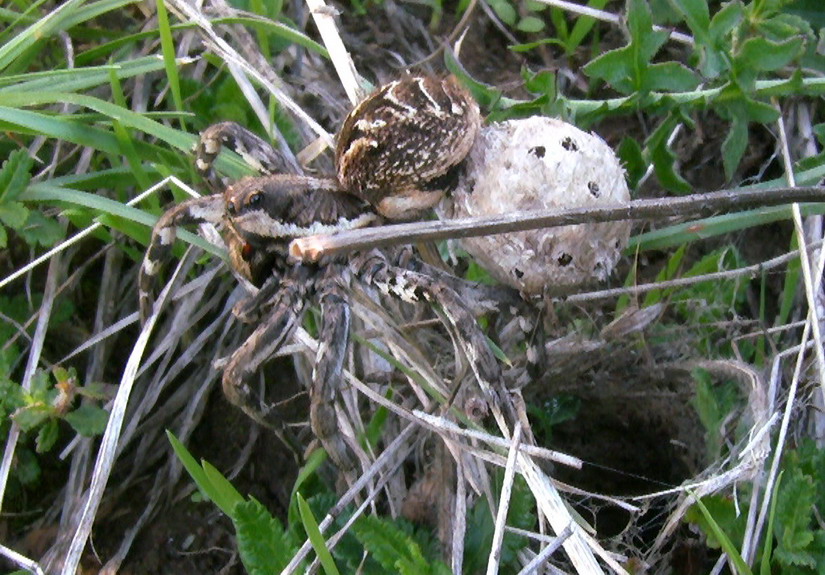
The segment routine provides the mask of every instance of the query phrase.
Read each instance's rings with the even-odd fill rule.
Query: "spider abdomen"
[[[440,78],[421,76],[409,76],[383,86],[359,104],[347,117],[338,136],[336,155],[337,176],[342,187],[372,204],[381,215],[394,220],[414,218],[437,203],[445,193],[439,180],[464,159],[472,146],[481,123],[478,105],[454,77]]]

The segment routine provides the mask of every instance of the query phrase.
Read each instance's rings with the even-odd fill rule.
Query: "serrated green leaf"
[[[409,534],[389,521],[372,516],[362,516],[353,525],[353,530],[357,538],[371,554],[376,561],[388,572],[407,573],[407,572],[425,574],[431,570],[418,545]]]
[[[108,421],[109,413],[103,408],[89,404],[83,404],[75,410],[65,415],[64,418],[72,427],[76,431],[81,435],[85,437],[92,437],[102,434],[105,430]]]
[[[41,468],[37,457],[29,449],[23,448],[18,448],[16,454],[14,471],[17,478],[23,485],[31,485],[35,483],[39,480],[41,473]]]
[[[262,504],[253,498],[248,501],[241,501],[234,506],[231,515],[236,531],[238,550],[246,571],[251,575],[267,575],[281,572],[287,565],[298,548],[295,540],[284,529],[280,522],[270,514]]]
[[[775,553],[777,560],[787,564],[813,566],[810,562],[811,558],[807,548],[814,540],[814,535],[811,527],[813,508],[816,498],[816,489],[813,478],[805,474],[799,468],[787,471],[784,477],[783,488],[778,495],[777,510],[776,536],[778,541]]]
[[[51,450],[56,442],[59,435],[59,429],[57,420],[53,418],[46,421],[44,425],[39,430],[35,442],[37,453],[45,453]]]
[[[804,40],[798,37],[779,42],[772,41],[763,37],[754,37],[746,39],[736,57],[737,67],[745,66],[754,70],[766,72],[778,70],[789,64],[796,58],[801,55],[804,45]]]
[[[632,40],[630,46],[634,54],[635,64],[647,64],[651,59],[667,41],[669,33],[663,30],[654,30],[652,16],[649,6],[645,0],[627,0],[627,24]]]
[[[502,91],[494,86],[485,84],[474,79],[462,65],[451,50],[445,50],[444,57],[444,61],[446,69],[458,78],[463,86],[470,90],[474,98],[481,107],[491,109],[495,107],[502,98]]]
[[[544,21],[537,17],[533,16],[527,16],[519,21],[516,27],[519,31],[527,33],[537,33],[542,31],[545,26]]]
[[[29,211],[21,202],[12,201],[10,202],[0,204],[0,222],[7,227],[16,230],[22,228],[29,216]]]
[[[779,118],[780,112],[773,106],[766,102],[762,102],[749,98],[745,98],[742,103],[744,112],[749,120],[765,124],[773,123]]]
[[[707,0],[670,0],[685,20],[695,40],[699,43],[710,44],[710,36],[709,32],[710,24],[710,15],[707,3]]]
[[[680,63],[674,62],[665,62],[663,63],[653,64],[648,67],[643,76],[643,81],[642,90],[646,92],[653,91],[673,91],[673,92],[694,90],[699,83],[699,79],[696,76],[693,71]]]
[[[636,140],[630,137],[624,137],[618,148],[617,153],[626,171],[630,188],[635,189],[646,171],[647,167],[643,154],[642,148]]]
[[[14,422],[18,424],[23,431],[30,431],[36,428],[42,424],[54,413],[50,406],[43,402],[31,403],[27,401],[27,405],[16,410],[11,416]]]
[[[30,158],[26,149],[20,149],[12,152],[3,163],[0,169],[0,204],[6,204],[16,200],[25,189],[30,180],[30,171],[34,161]]]
[[[60,222],[55,219],[48,218],[37,210],[30,210],[25,223],[17,232],[30,246],[34,246],[38,245],[49,248],[64,238],[65,232]]]

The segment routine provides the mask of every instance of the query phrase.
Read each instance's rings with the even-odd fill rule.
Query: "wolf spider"
[[[510,397],[503,385],[500,368],[466,300],[476,297],[483,289],[430,266],[406,250],[371,250],[323,258],[312,264],[290,258],[289,245],[294,238],[377,225],[384,219],[412,218],[440,199],[445,179],[468,152],[480,123],[478,106],[453,78],[410,77],[385,85],[357,106],[345,120],[336,149],[337,178],[319,178],[279,173],[244,178],[216,194],[187,201],[168,210],[157,222],[141,269],[139,282],[141,311],[144,318],[152,311],[152,283],[164,260],[168,259],[178,226],[208,223],[218,225],[228,246],[231,266],[260,290],[238,304],[233,311],[240,320],[258,325],[225,366],[222,382],[226,397],[259,423],[276,430],[281,426],[279,416],[250,382],[263,363],[291,339],[309,302],[318,302],[321,310],[317,350],[309,388],[311,429],[339,469],[351,479],[355,460],[336,420],[334,403],[340,387],[350,328],[349,286],[360,281],[402,301],[435,303],[444,324],[451,330],[469,363],[483,395],[505,433],[515,417]],[[207,174],[223,143],[239,147],[244,156],[254,156],[266,171],[283,171],[278,155],[268,144],[236,124],[222,123],[204,130],[197,148],[197,167]]]

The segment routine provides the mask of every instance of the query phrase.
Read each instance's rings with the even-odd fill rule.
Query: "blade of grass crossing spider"
[[[43,182],[30,185],[28,189],[21,194],[20,198],[27,201],[50,203],[57,202],[64,202],[68,204],[92,209],[92,210],[134,222],[150,228],[154,227],[157,217],[138,209],[105,197],[85,192],[54,186],[47,182]],[[177,230],[178,238],[222,259],[226,258],[225,252],[196,234],[183,230]]]
[[[164,65],[175,109],[183,112],[184,108],[181,92],[180,84],[175,55],[175,48],[167,12],[164,0],[156,0],[158,23],[158,29],[160,37],[163,56]],[[180,117],[180,126],[183,131],[187,130],[183,117]]]
[[[326,575],[340,575],[331,553],[327,547],[326,542],[318,526],[318,524],[306,500],[298,493],[296,496],[303,526],[320,562],[324,569]]]
[[[695,504],[699,509],[706,521],[714,536],[720,544],[722,549],[733,563],[737,571],[741,575],[753,575],[752,571],[743,559],[741,555],[728,536],[720,527],[706,507],[699,498],[694,495]]]
[[[134,140],[124,127],[119,121],[115,120],[112,123],[113,131],[121,149],[126,157],[130,168],[141,189],[148,189],[152,184],[151,180],[143,169],[143,164],[133,144]],[[110,85],[115,103],[125,108],[126,106],[126,100],[120,82],[114,74],[110,72]]]
[[[226,515],[231,517],[233,506],[244,499],[224,477],[222,482],[214,476],[216,474],[221,475],[210,465],[210,471],[205,467],[209,464],[200,465],[185,447],[174,435],[171,431],[167,430],[166,433],[174,452],[197,485]]]

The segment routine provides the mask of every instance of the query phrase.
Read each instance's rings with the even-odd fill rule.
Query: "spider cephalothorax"
[[[308,301],[321,305],[318,347],[312,375],[310,416],[312,428],[338,467],[348,475],[354,461],[335,421],[334,402],[341,380],[350,327],[349,287],[356,281],[378,288],[383,293],[405,301],[434,303],[468,360],[484,396],[501,426],[507,426],[500,409],[503,405],[511,421],[514,416],[497,363],[466,302],[474,299],[466,295],[474,289],[448,273],[434,270],[405,250],[376,250],[324,258],[314,264],[291,260],[287,248],[293,238],[373,225],[381,219],[379,211],[403,218],[431,203],[438,185],[431,185],[459,162],[454,153],[458,147],[468,148],[478,126],[478,109],[473,101],[453,80],[410,77],[385,87],[356,108],[346,121],[340,140],[351,144],[337,147],[338,180],[279,174],[245,178],[227,187],[223,193],[188,201],[167,211],[157,223],[140,273],[141,310],[145,317],[151,310],[151,287],[162,260],[168,257],[177,226],[209,222],[220,226],[229,249],[231,266],[260,289],[235,308],[236,315],[244,321],[259,322],[253,333],[230,358],[224,369],[223,385],[226,396],[256,420],[277,430],[279,418],[249,383],[264,361],[288,341],[298,325]],[[223,141],[246,141],[246,148],[261,146],[261,141],[235,124],[221,124],[206,131],[199,146],[199,170],[208,170]],[[277,163],[277,154],[268,149],[267,163]],[[441,140],[442,149],[424,135]],[[399,138],[405,133],[417,146]],[[446,124],[435,128],[437,118]],[[415,105],[421,116],[415,120]]]

